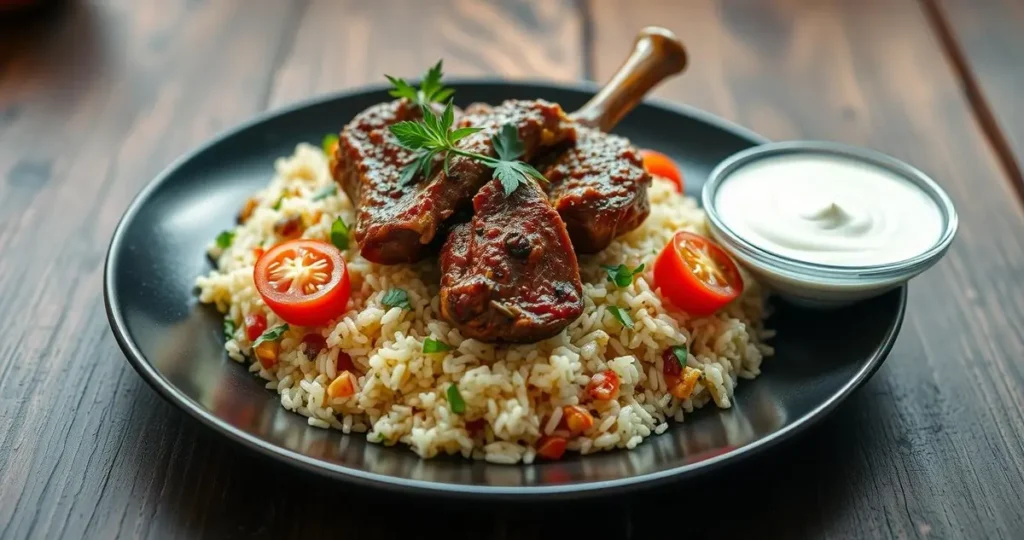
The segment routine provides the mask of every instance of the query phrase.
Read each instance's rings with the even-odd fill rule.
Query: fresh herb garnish
[[[282,196],[278,198],[278,199],[272,207],[274,211],[280,210],[281,207],[284,199],[286,198],[283,194]]]
[[[443,103],[454,93],[454,89],[444,87],[441,81],[443,76],[442,67],[443,60],[439,60],[437,64],[428,70],[421,82],[418,90],[403,79],[385,75],[394,87],[388,92],[392,97],[408,99],[417,105],[426,108],[433,102]]]
[[[450,384],[447,389],[446,393],[451,411],[457,414],[462,414],[465,410],[465,403],[456,385],[454,384]]]
[[[449,102],[440,117],[428,108],[422,108],[424,120],[399,122],[389,127],[401,147],[414,151],[413,159],[403,170],[399,181],[404,185],[411,183],[419,174],[429,178],[432,163],[437,155],[444,155],[444,168],[447,173],[451,156],[461,156],[478,161],[495,170],[493,176],[500,181],[507,197],[520,185],[529,181],[531,177],[540,181],[546,181],[543,175],[531,165],[518,159],[524,154],[525,149],[515,126],[511,123],[503,125],[499,132],[491,137],[491,143],[497,157],[466,151],[457,147],[458,141],[483,129],[476,127],[452,128],[454,117],[453,104]]]
[[[332,155],[336,145],[338,144],[339,139],[338,135],[329,133],[322,138],[321,147],[324,153],[329,157]]]
[[[404,309],[411,309],[407,292],[403,289],[399,288],[390,288],[384,295],[381,303],[390,308],[397,307]]]
[[[422,351],[424,353],[434,353],[450,351],[452,347],[446,343],[432,338],[426,338],[423,344]]]
[[[223,334],[226,342],[232,339],[236,328],[234,321],[226,317],[223,321]]]
[[[235,236],[235,232],[233,231],[225,230],[218,234],[215,240],[216,246],[222,249],[226,249],[231,246],[232,243]]]
[[[283,324],[281,325],[267,330],[254,341],[251,347],[255,348],[262,343],[269,341],[271,342],[279,340],[289,328],[289,324]]]
[[[679,363],[680,367],[684,368],[687,366],[687,362],[688,352],[686,347],[681,345],[671,347],[671,351]]]
[[[332,244],[342,250],[349,248],[349,229],[340,216],[332,224],[330,231],[330,237]]]
[[[314,193],[311,198],[312,201],[318,201],[330,196],[337,194],[337,186],[333,184],[329,185],[325,186]]]
[[[616,306],[609,306],[608,310],[618,322],[628,329],[634,329],[634,324],[627,310]]]
[[[624,264],[619,264],[618,266],[602,265],[608,275],[608,280],[621,288],[628,287],[632,282],[635,276],[644,270],[645,265],[641,264],[632,270]]]

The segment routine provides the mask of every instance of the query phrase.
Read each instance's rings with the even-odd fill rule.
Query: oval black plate
[[[211,269],[203,249],[218,232],[231,226],[236,212],[247,196],[270,180],[274,158],[290,154],[299,141],[317,143],[324,133],[335,131],[361,110],[388,97],[382,87],[323,98],[262,116],[213,140],[170,166],[134,200],[114,233],[105,267],[105,302],[112,329],[129,362],[162,396],[225,436],[271,457],[318,473],[360,483],[423,492],[510,497],[519,496],[601,494],[682,478],[745,458],[795,434],[826,415],[870,377],[888,354],[901,324],[906,298],[905,288],[847,309],[828,313],[812,312],[778,304],[769,325],[778,330],[775,357],[765,360],[759,379],[740,382],[732,410],[701,410],[661,436],[652,436],[633,451],[618,451],[525,466],[496,465],[453,458],[422,460],[406,447],[385,447],[367,443],[363,437],[309,427],[305,418],[283,410],[275,393],[264,388],[264,382],[225,356],[219,315],[195,301],[193,279]],[[637,146],[663,150],[682,164],[690,195],[698,194],[705,177],[720,160],[739,150],[764,142],[763,138],[701,111],[662,103],[644,103],[628,116],[616,131],[632,139]],[[510,98],[545,98],[573,111],[592,95],[595,87],[494,81],[453,83],[459,105],[475,101],[497,102]]]

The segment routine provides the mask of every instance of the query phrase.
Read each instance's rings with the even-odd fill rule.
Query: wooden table
[[[1021,538],[1024,533],[1024,260],[1021,163],[1024,156],[1024,2],[1013,0],[765,1],[743,0],[532,0],[484,1],[69,0],[43,13],[3,22],[0,28],[0,441],[0,538],[112,537],[256,537],[367,538],[439,529],[448,538],[531,538],[557,533],[579,538],[652,537],[659,524],[670,523],[675,537]],[[775,138],[825,138],[876,148],[918,165],[933,175],[958,204],[961,234],[942,263],[914,282],[906,324],[891,357],[870,383],[820,427],[758,460],[696,482],[630,497],[579,504],[474,506],[376,495],[276,465],[229,443],[159,398],[125,362],[107,326],[101,299],[102,262],[112,230],[131,198],[160,170],[192,146],[260,111],[318,94],[382,80],[382,72],[413,77],[441,56],[451,74],[604,81],[618,65],[636,30],[647,23],[670,26],[688,43],[693,59],[687,75],[657,90],[658,96],[695,105]]]

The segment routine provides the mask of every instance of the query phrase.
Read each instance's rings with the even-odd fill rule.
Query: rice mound
[[[666,431],[669,419],[681,423],[687,414],[711,402],[722,409],[730,407],[738,380],[757,377],[763,358],[772,354],[763,325],[764,296],[755,282],[746,275],[743,296],[712,317],[693,318],[668,306],[652,286],[652,261],[676,230],[687,230],[707,235],[705,217],[692,198],[680,197],[669,182],[656,178],[650,190],[651,214],[641,227],[618,238],[601,253],[579,258],[585,304],[584,315],[555,337],[530,345],[493,345],[465,338],[439,315],[439,274],[435,258],[412,265],[381,266],[361,258],[354,240],[344,252],[351,278],[350,308],[341,318],[322,328],[291,327],[283,336],[278,363],[270,371],[251,359],[251,345],[241,323],[248,313],[263,313],[270,329],[284,323],[264,304],[253,283],[254,248],[276,244],[273,226],[282,216],[302,215],[311,224],[302,237],[328,240],[331,224],[338,215],[348,224],[353,223],[354,208],[342,191],[314,200],[314,195],[332,183],[325,154],[317,147],[300,143],[292,156],[275,161],[275,175],[266,188],[256,194],[261,202],[246,223],[236,228],[232,244],[224,251],[212,244],[209,253],[218,268],[197,280],[200,302],[214,304],[237,328],[224,346],[229,356],[268,381],[265,387],[279,393],[282,407],[307,417],[310,426],[364,434],[370,442],[408,445],[424,459],[444,453],[501,463],[533,462],[536,440],[556,429],[565,405],[579,404],[591,375],[610,368],[622,379],[618,399],[587,402],[595,421],[592,429],[568,442],[568,449],[584,454],[616,448],[632,449],[648,436]],[[669,394],[662,372],[662,352],[675,344],[688,347],[687,365],[703,373],[689,399],[680,400]],[[356,394],[345,398],[328,398],[327,387],[338,374],[336,362],[340,351],[349,354],[359,373]],[[630,286],[621,289],[609,281],[601,265],[647,265]],[[411,310],[383,306],[382,296],[393,286],[407,290]],[[299,341],[311,331],[325,336],[328,348],[309,359]],[[445,390],[454,383],[466,403],[463,415],[451,412]],[[423,341],[429,337],[448,343],[453,349],[443,353],[422,353]],[[626,329],[608,310],[608,305],[628,309],[635,329]],[[467,421],[486,420],[485,430],[466,430]]]

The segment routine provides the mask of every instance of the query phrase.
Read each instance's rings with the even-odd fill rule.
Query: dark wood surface
[[[940,6],[911,0],[823,1],[444,1],[109,0],[92,2],[68,0],[51,11],[0,23],[0,311],[0,538],[112,537],[295,537],[376,538],[443,530],[448,538],[528,538],[560,534],[580,538],[653,537],[656,525],[668,521],[678,536],[813,538],[1020,538],[1024,532],[1024,217],[1013,171],[1020,157],[1022,67],[1019,53],[1024,24],[1020,2],[987,0],[998,7],[975,11],[946,0]],[[190,147],[260,111],[316,94],[378,81],[383,70],[410,77],[441,56],[454,75],[499,74],[510,78],[607,79],[639,27],[653,22],[673,28],[691,48],[689,73],[658,90],[657,96],[702,107],[774,138],[825,138],[869,146],[918,164],[948,190],[960,210],[961,232],[945,261],[914,282],[906,324],[891,357],[875,377],[822,425],[777,451],[709,478],[631,497],[577,504],[472,506],[367,493],[285,468],[240,450],[160,399],[128,366],[108,330],[101,299],[102,262],[112,229],[129,201],[153,175]],[[968,75],[982,91],[965,92]]]

